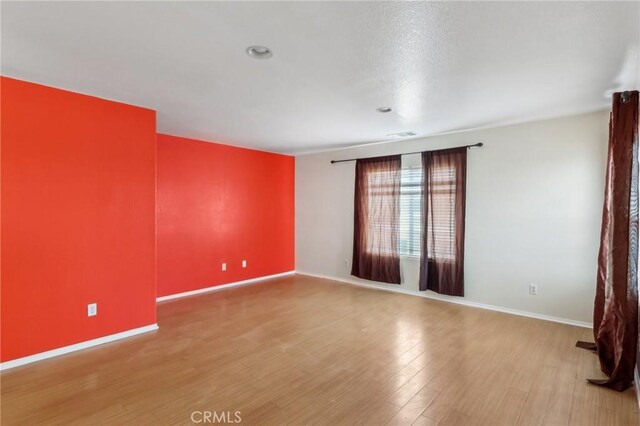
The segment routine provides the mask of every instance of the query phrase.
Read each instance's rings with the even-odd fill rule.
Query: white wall
[[[465,271],[465,299],[474,302],[590,323],[594,299],[608,133],[608,115],[605,111],[583,115],[511,126],[297,156],[296,161],[296,271],[366,282],[350,276],[353,229],[354,162],[331,165],[329,160],[374,156],[465,145],[481,141],[485,147],[471,149],[468,153]],[[402,259],[403,289],[417,291],[419,267],[417,260]],[[538,284],[538,296],[528,295],[529,283]]]

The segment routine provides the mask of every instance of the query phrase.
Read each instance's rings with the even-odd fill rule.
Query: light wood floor
[[[193,411],[241,412],[242,424],[305,424],[526,425],[638,425],[638,409],[633,390],[621,393],[589,385],[584,378],[600,377],[595,354],[573,347],[577,339],[590,340],[590,330],[299,276],[162,303],[158,310],[159,331],[3,372],[1,378],[1,424],[136,424],[190,424]]]

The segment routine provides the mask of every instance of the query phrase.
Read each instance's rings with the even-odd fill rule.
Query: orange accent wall
[[[294,187],[295,157],[287,156],[166,135],[157,135],[157,186],[158,297],[258,277],[294,270]],[[220,265],[227,262],[227,271],[223,272]],[[247,268],[242,268],[242,259],[247,259]]]
[[[3,77],[1,81],[1,323],[1,360],[5,361],[155,323],[156,319],[155,302],[155,111]],[[98,303],[98,316],[87,318],[87,303]]]

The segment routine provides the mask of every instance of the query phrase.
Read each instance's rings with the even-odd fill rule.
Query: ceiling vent
[[[388,134],[387,136],[395,137],[399,137],[403,138],[407,137],[416,136],[416,133],[411,131],[406,131],[408,132],[404,132]]]

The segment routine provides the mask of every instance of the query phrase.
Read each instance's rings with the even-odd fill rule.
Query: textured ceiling
[[[1,2],[2,70],[4,75],[156,109],[160,132],[279,152],[293,153],[388,140],[388,134],[411,131],[420,136],[585,112],[608,107],[610,91],[633,88],[639,77],[640,3],[590,2],[549,3],[485,2],[420,3],[408,2],[276,2]],[[256,60],[245,55],[245,47],[264,44],[275,52],[270,60]],[[392,106],[393,112],[381,115],[374,110],[381,106]]]

